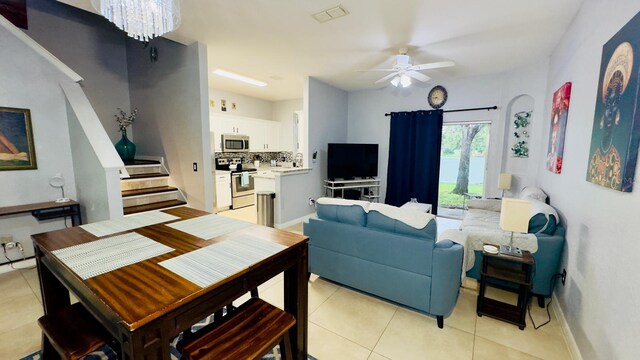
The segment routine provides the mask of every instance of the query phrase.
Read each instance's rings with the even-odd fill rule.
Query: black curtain
[[[432,204],[432,212],[437,215],[439,175],[443,114],[442,110],[432,110],[434,111],[391,112],[391,124],[387,180],[386,203],[395,206],[401,206],[412,198],[417,198],[417,202]]]

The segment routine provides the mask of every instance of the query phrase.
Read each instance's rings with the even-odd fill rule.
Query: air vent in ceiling
[[[341,6],[343,5],[338,5],[338,6],[328,9],[322,11],[312,15],[318,22],[322,23],[339,18],[345,16],[350,13]]]

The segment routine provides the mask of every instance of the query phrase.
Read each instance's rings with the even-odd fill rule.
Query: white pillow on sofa
[[[520,199],[531,199],[539,201],[545,203],[547,198],[547,194],[539,188],[537,187],[528,186],[523,189],[520,194]]]

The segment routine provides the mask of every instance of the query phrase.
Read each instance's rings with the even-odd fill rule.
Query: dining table
[[[308,329],[308,237],[298,234],[255,224],[245,224],[233,230],[207,239],[178,229],[176,224],[205,216],[219,216],[185,206],[159,211],[167,216],[172,216],[173,220],[147,225],[107,235],[88,231],[86,227],[75,227],[32,235],[41,289],[44,314],[52,314],[70,305],[70,291],[113,338],[119,358],[127,360],[144,359],[170,359],[170,342],[178,335],[253,289],[282,273],[284,278],[284,310],[295,317],[297,323],[290,331],[292,350],[295,359],[307,359]],[[166,247],[168,252],[124,266],[86,277],[62,256],[79,246],[91,246],[106,238],[119,235],[141,237]],[[195,253],[201,256],[214,256],[218,247],[242,238],[250,239],[274,250],[269,256],[256,260],[234,273],[225,275],[219,281],[204,284],[185,278],[167,265]],[[49,349],[43,345],[43,358],[47,359]],[[117,254],[118,248],[110,247],[104,251]]]

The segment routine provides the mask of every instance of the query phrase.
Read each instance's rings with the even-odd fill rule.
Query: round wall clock
[[[428,95],[428,102],[431,107],[435,109],[439,109],[446,103],[448,95],[447,91],[442,85],[437,85],[431,89]]]

